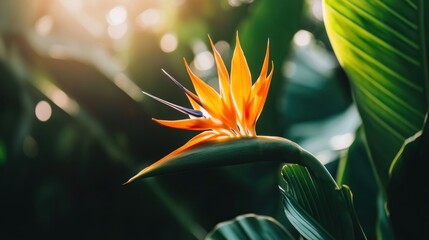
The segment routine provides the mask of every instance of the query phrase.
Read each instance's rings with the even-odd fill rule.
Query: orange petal
[[[236,38],[236,45],[233,56],[232,60],[231,73],[231,80],[232,94],[235,105],[241,123],[243,123],[244,113],[246,107],[250,92],[252,84],[251,76],[249,68],[239,41],[238,32]]]
[[[264,60],[259,77],[260,78],[265,78],[267,76],[268,70],[269,56],[270,44],[268,40],[267,45],[266,54]]]
[[[162,125],[173,128],[188,130],[205,130],[221,128],[222,126],[223,125],[213,122],[213,120],[208,118],[191,118],[193,119],[173,120],[166,120],[152,119],[156,122]]]
[[[195,147],[206,142],[211,141],[219,137],[219,135],[212,131],[206,131],[199,134],[190,140],[182,146],[172,152],[156,162],[140,171],[140,172],[133,177],[128,180],[125,184],[127,184],[133,181],[153,168],[169,160],[173,157],[185,151]]]
[[[256,134],[255,129],[256,122],[261,112],[263,107],[263,102],[260,110],[259,107],[261,105],[261,101],[266,102],[260,98],[266,98],[266,96],[258,96],[258,94],[263,94],[260,90],[266,88],[267,92],[264,94],[268,94],[269,83],[266,87],[266,78],[268,70],[269,54],[269,40],[267,44],[266,54],[264,60],[259,77],[254,84],[251,89],[250,98],[246,110],[245,114],[247,121],[247,126],[249,130],[252,134]]]
[[[272,62],[272,68],[268,77],[262,76],[258,79],[252,88],[252,92],[253,100],[251,106],[249,106],[249,110],[252,112],[249,116],[248,121],[248,127],[254,129],[257,121],[261,113],[265,103],[268,93],[271,81],[273,74],[274,66]]]
[[[201,105],[194,100],[191,96],[186,95],[193,108],[193,109],[201,111],[202,109]],[[190,116],[192,116],[191,114]]]
[[[200,98],[202,104],[204,109],[213,117],[218,119],[225,123],[229,122],[226,116],[225,116],[223,103],[218,93],[210,86],[194,74],[190,68],[186,60],[184,60],[186,68],[193,84],[196,92]]]
[[[251,92],[252,99],[253,98],[258,98],[255,96],[258,96],[266,98],[267,91],[264,97],[260,95],[264,93],[260,90],[264,89],[268,91],[269,83],[271,79],[269,79],[267,87],[267,74],[268,70],[269,54],[269,43],[268,41],[267,46],[266,53],[259,77],[258,78],[252,87]],[[253,101],[254,105],[258,105],[257,101]],[[274,66],[274,64],[272,70],[271,68],[271,73],[272,73]],[[251,106],[252,112],[253,110]]]
[[[229,75],[225,65],[219,53],[216,49],[213,43],[211,38],[209,36],[210,43],[213,51],[219,79],[219,87],[222,98],[223,96],[227,101],[226,100],[227,104],[231,98],[230,86],[229,81]]]
[[[231,94],[231,90],[229,80],[229,75],[226,67],[219,53],[216,49],[213,43],[211,38],[209,37],[210,42],[213,52],[218,74],[219,82],[219,87],[221,96],[224,106],[223,110],[225,115],[228,120],[227,125],[232,128],[236,129],[235,123],[236,121],[235,117],[237,116],[235,112]]]

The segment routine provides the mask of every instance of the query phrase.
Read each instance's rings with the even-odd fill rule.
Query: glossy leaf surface
[[[421,129],[427,106],[426,96],[428,77],[428,3],[424,1],[413,0],[405,1],[379,1],[365,0],[361,1],[341,0],[324,0],[325,22],[329,37],[339,61],[351,79],[354,96],[362,119],[370,154],[375,166],[377,174],[382,186],[386,187],[388,179],[388,170],[394,158],[405,140]]]
[[[325,182],[334,189],[336,187],[336,183],[326,169],[317,159],[294,142],[283,138],[275,137],[265,137],[261,136],[256,138],[244,138],[207,143],[192,149],[186,151],[165,161],[160,164],[156,163],[148,167],[138,175],[142,178],[191,170],[248,163],[273,161],[281,163],[296,163],[307,167],[315,177]]]
[[[282,172],[284,180],[287,184],[287,188],[282,192],[284,197],[284,207],[285,213],[292,225],[307,239],[354,239],[353,226],[351,215],[349,213],[347,205],[340,190],[333,188],[321,180],[314,177],[305,167],[294,164],[289,164],[284,166]]]
[[[253,214],[245,214],[247,215],[242,215],[232,220],[220,223],[210,232],[206,238],[208,240],[244,239],[255,240],[266,239],[279,239],[292,240],[296,239],[287,229],[274,219],[270,217],[265,216],[261,216]]]

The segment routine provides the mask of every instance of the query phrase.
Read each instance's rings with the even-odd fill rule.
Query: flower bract
[[[188,99],[192,108],[183,107],[167,101],[147,93],[146,95],[187,115],[189,118],[177,120],[168,120],[152,119],[157,123],[169,127],[187,130],[192,130],[203,131],[183,145],[158,161],[146,168],[130,179],[127,183],[132,181],[158,165],[162,164],[177,155],[185,151],[207,142],[214,142],[234,138],[252,138],[256,137],[256,123],[261,113],[266,100],[273,73],[273,66],[269,74],[269,44],[268,42],[265,56],[260,74],[253,84],[251,74],[237,34],[236,39],[236,46],[233,54],[230,74],[228,71],[219,53],[210,38],[210,43],[212,48],[217,70],[219,85],[219,92],[218,92],[193,73],[186,60],[184,60],[186,69],[189,75],[195,90],[195,94],[186,88],[166,72],[163,70],[166,75],[184,92]]]

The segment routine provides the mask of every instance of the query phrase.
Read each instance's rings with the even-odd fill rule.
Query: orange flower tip
[[[209,40],[210,44],[214,51],[214,48],[215,50],[214,44],[210,36],[208,35]]]
[[[238,29],[236,32],[236,47],[240,45],[239,38]]]
[[[153,168],[152,165],[149,165],[149,166],[145,168],[135,175],[129,179],[129,180],[122,184],[122,185],[126,185],[132,182],[133,182],[137,179],[145,175],[149,171]]]
[[[136,179],[136,176],[133,176],[133,177],[129,179],[124,183],[122,184],[123,186],[128,184],[132,182]]]
[[[132,182],[132,180],[130,178],[128,181],[122,184],[122,186],[126,185]]]
[[[144,94],[166,105],[176,110],[185,114],[190,115],[196,117],[203,117],[203,113],[201,111],[188,108],[184,107],[174,104],[162,99],[152,95],[143,91],[142,91]]]

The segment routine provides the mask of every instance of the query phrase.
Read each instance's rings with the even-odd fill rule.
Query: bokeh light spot
[[[206,71],[210,69],[214,66],[214,59],[212,53],[208,51],[204,51],[202,52],[197,54],[194,60],[194,64],[197,69],[201,71]]]
[[[45,35],[49,34],[53,26],[53,20],[52,16],[46,15],[38,19],[37,23],[36,21],[35,29],[37,33],[44,36]]]
[[[310,1],[310,6],[311,12],[314,18],[320,21],[323,21],[323,12],[322,1],[320,0],[314,0]]]
[[[230,44],[227,42],[222,40],[220,41],[219,41],[215,43],[215,47],[217,50],[221,55],[224,54],[228,54],[230,51]]]
[[[178,40],[176,35],[172,33],[168,33],[164,35],[163,35],[160,41],[160,46],[161,50],[167,53],[173,52],[177,48],[178,44]]]
[[[126,9],[124,6],[120,5],[118,5],[110,10],[107,14],[106,17],[107,22],[112,26],[117,26],[123,24],[127,19],[128,14]]]
[[[154,8],[150,8],[145,10],[137,17],[137,21],[140,26],[144,28],[153,27],[154,27],[160,24],[161,20],[161,15],[160,11]]]
[[[49,103],[45,101],[41,101],[36,105],[35,110],[35,114],[38,119],[39,120],[43,122],[49,120],[52,114],[52,109]]]
[[[294,35],[293,39],[294,43],[298,46],[303,47],[309,45],[313,38],[311,33],[305,30],[300,30]]]

